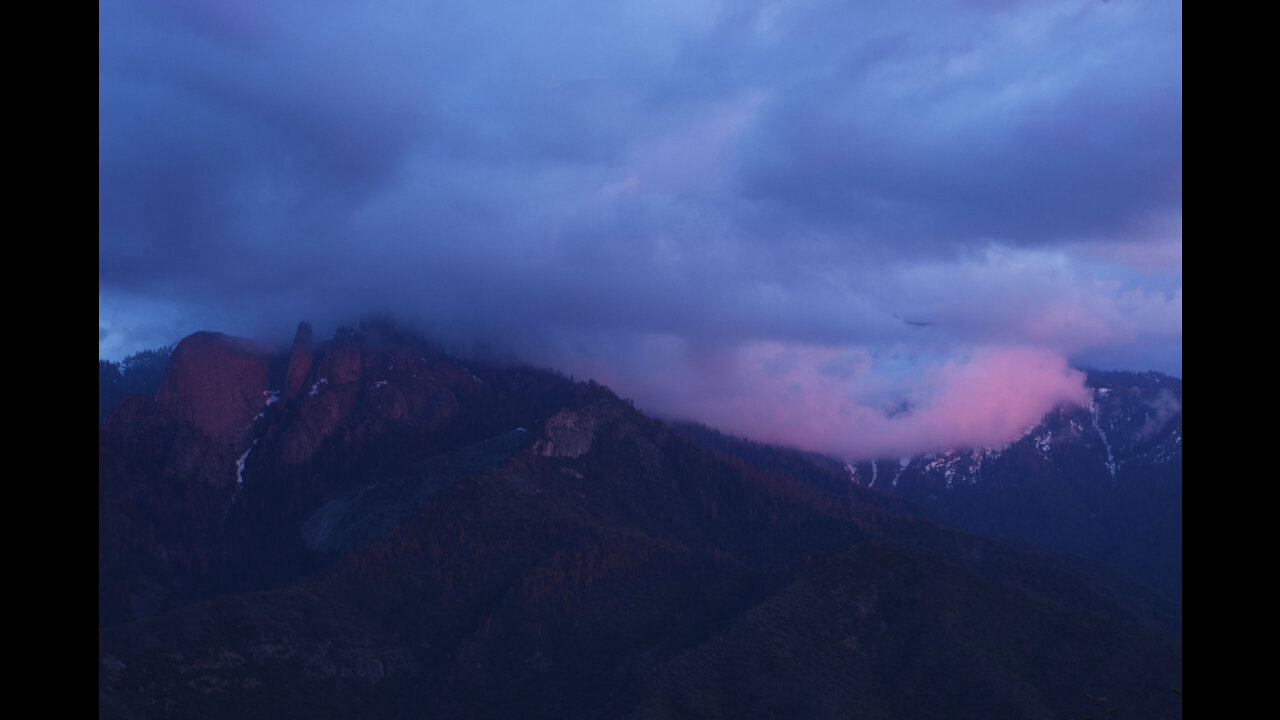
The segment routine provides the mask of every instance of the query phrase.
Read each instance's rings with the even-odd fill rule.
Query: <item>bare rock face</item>
[[[192,424],[218,443],[232,446],[242,437],[254,418],[264,407],[268,381],[270,353],[252,342],[218,333],[198,332],[182,340],[175,350],[166,369],[156,396],[157,404],[180,421]]]
[[[304,321],[299,324],[292,347],[287,367],[284,391],[284,397],[291,400],[296,397],[305,384],[313,364],[314,360],[313,335],[311,326]]]
[[[595,435],[596,423],[594,418],[583,412],[566,409],[558,412],[547,420],[544,431],[545,436],[534,445],[534,452],[547,457],[566,457],[575,458],[586,454],[590,449]]]
[[[533,451],[546,457],[562,457],[577,458],[589,452],[601,424],[612,415],[603,404],[598,403],[579,409],[563,409],[547,420],[544,429],[544,437],[534,445]]]
[[[327,378],[329,384],[337,386],[359,382],[362,368],[360,339],[358,333],[346,328],[340,328],[334,340],[326,346],[316,372],[321,377]]]
[[[286,397],[291,399],[294,416],[279,438],[278,456],[288,465],[307,462],[336,429],[346,424],[357,404],[362,384],[362,353],[357,333],[341,328],[334,340],[317,352],[311,348],[310,327],[303,323],[295,340],[286,375]]]

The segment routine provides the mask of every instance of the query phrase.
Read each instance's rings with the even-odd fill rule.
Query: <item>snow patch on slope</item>
[[[255,439],[252,444],[240,457],[236,462],[236,482],[237,486],[241,486],[243,483],[243,474],[245,465],[247,458],[258,441]]]
[[[1099,408],[1096,401],[1091,398],[1089,405],[1093,426],[1098,433],[1103,443],[1107,456],[1107,466],[1114,484],[1116,476],[1116,465],[1111,446],[1105,433],[1102,429],[1099,418]]]
[[[1054,434],[1052,430],[1050,430],[1045,435],[1035,437],[1034,440],[1036,446],[1041,455],[1047,459],[1050,457],[1051,444]]]
[[[896,488],[899,480],[902,474],[910,464],[912,457],[910,456],[905,456],[899,459],[899,467],[897,472],[891,482],[891,485]]]
[[[958,481],[973,485],[980,481],[982,464],[986,459],[1000,456],[1000,451],[975,449],[967,451],[950,450],[927,455],[921,459],[925,463],[920,470],[925,473],[942,473],[946,489],[951,490]]]

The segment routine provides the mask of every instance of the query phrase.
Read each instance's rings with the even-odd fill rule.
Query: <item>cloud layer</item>
[[[99,152],[100,355],[119,355],[205,327],[284,338],[300,318],[331,325],[388,311],[460,345],[512,352],[608,382],[653,410],[718,422],[722,428],[848,453],[876,442],[909,451],[943,443],[997,441],[1026,416],[1076,396],[1066,361],[1181,373],[1181,9],[1160,2],[939,2],[873,9],[836,2],[561,3],[533,8],[490,3],[271,3],[134,0],[100,5]],[[965,416],[980,394],[1007,408],[1008,421]],[[916,409],[890,419],[878,403],[895,393]],[[768,408],[777,421],[745,419],[748,406]]]

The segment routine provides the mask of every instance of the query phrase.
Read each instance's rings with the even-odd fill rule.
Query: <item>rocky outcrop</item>
[[[347,328],[340,328],[332,341],[326,345],[317,369],[317,375],[327,379],[329,384],[337,386],[358,382],[362,375],[360,335],[355,331]]]
[[[290,399],[290,419],[278,438],[277,457],[287,465],[296,465],[308,461],[339,426],[349,425],[350,416],[358,401],[361,388],[361,351],[358,335],[347,329],[340,329],[336,337],[317,352],[311,350],[310,328],[303,322],[295,340],[286,375],[286,397]]]
[[[389,341],[373,331],[340,328],[332,340],[313,346],[308,325],[301,324],[286,371],[281,422],[266,429],[265,453],[286,467],[306,463],[337,434],[342,436],[342,442],[359,445],[366,439],[377,437],[391,427],[415,426],[427,434],[460,409],[457,393],[459,387],[475,387],[481,384],[468,370],[436,350]]]
[[[541,435],[532,448],[532,452],[546,457],[577,458],[587,455],[606,437],[612,442],[621,441],[634,451],[633,460],[649,471],[658,471],[662,464],[663,449],[670,436],[670,430],[665,424],[652,422],[636,411],[629,402],[610,397],[580,407],[562,409],[550,417],[543,426]]]
[[[544,437],[535,444],[533,451],[546,457],[564,457],[575,458],[580,457],[590,451],[601,418],[588,407],[579,410],[563,409],[547,420],[544,429]]]
[[[198,332],[180,341],[167,367],[156,396],[156,403],[177,420],[193,425],[220,444],[232,445],[241,439],[257,414],[263,410],[268,386],[270,351],[249,341],[218,333]]]
[[[294,339],[287,366],[284,390],[284,398],[290,400],[296,398],[306,382],[314,361],[314,353],[312,328],[307,322],[303,321],[299,325]]]

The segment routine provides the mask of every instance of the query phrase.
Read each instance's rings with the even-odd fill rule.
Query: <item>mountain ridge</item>
[[[100,425],[100,710],[104,717],[160,717],[167,707],[188,717],[396,717],[426,714],[441,717],[675,717],[666,680],[679,658],[708,651],[720,666],[760,683],[772,675],[714,650],[724,635],[793,638],[790,621],[770,630],[749,620],[749,611],[779,603],[785,617],[809,607],[835,635],[793,650],[811,666],[854,617],[810,592],[781,596],[800,579],[840,586],[849,566],[880,567],[877,591],[901,600],[860,617],[898,629],[835,658],[831,673],[865,668],[887,652],[904,658],[931,648],[930,634],[908,630],[919,616],[949,633],[950,593],[902,583],[911,575],[956,588],[989,588],[1022,619],[985,649],[967,641],[936,646],[937,661],[959,668],[982,654],[1019,657],[1031,626],[1045,621],[1066,633],[1039,643],[1072,659],[1066,683],[1092,688],[1106,681],[1106,642],[1061,643],[1111,628],[1173,686],[1181,686],[1180,620],[1120,576],[1097,584],[1096,572],[1069,560],[946,530],[903,510],[902,501],[845,482],[829,489],[707,449],[599,385],[527,368],[458,361],[422,343],[374,328],[342,333],[331,342],[295,344],[268,362],[267,387],[257,388],[259,374],[226,374],[228,404],[237,422],[260,402],[242,434],[219,412],[200,414],[144,398],[131,398]],[[1012,677],[1022,689],[1002,700],[996,718],[1069,707],[1043,674],[1044,663],[1000,660],[965,678],[975,693],[999,695]],[[746,717],[760,717],[808,691],[834,706],[881,707],[885,717],[921,717],[902,681],[885,674],[863,694],[793,678]],[[1135,675],[1116,694],[1139,716],[1159,717],[1164,696]],[[959,690],[956,678],[908,676],[944,694]],[[680,687],[718,688],[716,678],[700,669]],[[210,418],[214,438],[195,423]],[[709,709],[737,707],[721,697]]]

